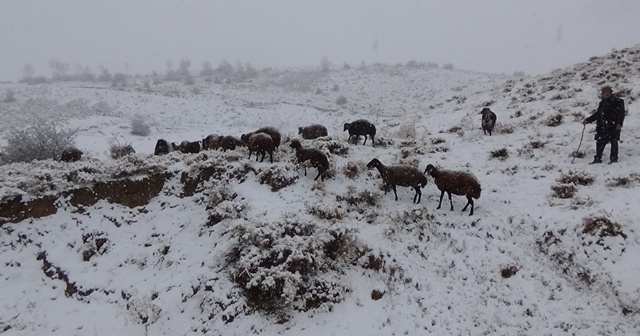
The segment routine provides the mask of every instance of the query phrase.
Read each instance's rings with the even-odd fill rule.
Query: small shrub
[[[349,147],[345,145],[345,143],[340,142],[333,140],[334,141],[327,142],[325,146],[328,151],[332,154],[343,156],[347,155],[349,151]]]
[[[555,127],[560,125],[561,123],[562,125],[563,117],[561,114],[555,114],[557,115],[550,116],[545,122],[546,125],[551,127]]]
[[[100,231],[96,232],[86,233],[82,235],[82,240],[83,244],[81,248],[83,259],[83,261],[89,261],[93,256],[98,255],[102,255],[106,253],[109,249],[111,245],[106,233]]]
[[[358,264],[363,268],[373,270],[378,272],[378,271],[382,270],[385,264],[384,256],[381,254],[376,255],[371,251],[361,257]]]
[[[343,172],[346,177],[350,179],[353,179],[357,177],[361,172],[361,165],[357,164],[353,162],[348,162],[343,168]]]
[[[242,290],[248,305],[268,313],[277,314],[287,314],[287,309],[291,308],[305,311],[325,305],[329,306],[344,299],[344,294],[349,291],[326,273],[341,260],[354,258],[359,256],[350,257],[357,249],[352,232],[341,227],[337,228],[322,229],[311,222],[302,222],[294,215],[289,215],[277,223],[252,223],[243,221],[233,229],[233,234],[239,243],[227,256],[232,266],[232,279]]]
[[[632,179],[628,177],[617,177],[613,178],[607,180],[607,186],[612,187],[630,187],[633,183],[633,179]]]
[[[5,163],[22,162],[30,162],[34,160],[42,160],[51,159],[56,160],[60,159],[61,153],[65,148],[74,146],[74,141],[78,133],[78,129],[65,129],[61,128],[54,122],[43,120],[37,120],[35,124],[27,128],[21,129],[10,129],[6,138],[7,145],[4,147],[2,156]]]
[[[544,147],[546,144],[546,142],[541,142],[543,141],[535,140],[537,141],[532,141],[527,144],[526,147],[528,148],[535,149],[539,149],[544,148]]]
[[[582,233],[602,238],[603,237],[611,237],[620,236],[626,240],[627,236],[622,230],[621,225],[612,221],[605,217],[601,216],[602,217],[597,217],[585,218],[583,221],[583,228]]]
[[[584,153],[586,152],[578,151],[573,151],[570,156],[572,157],[579,158],[584,158],[586,154]]]
[[[281,189],[291,185],[295,184],[299,178],[299,175],[290,166],[274,165],[265,170],[260,172],[257,177],[259,182],[262,184],[266,184],[271,187],[271,191],[275,192]]]
[[[503,134],[512,134],[514,131],[514,129],[512,125],[505,125],[500,127],[500,133]]]
[[[560,185],[555,185],[551,186],[552,191],[554,192],[554,196],[558,198],[564,199],[573,198],[577,190],[575,186],[572,184],[558,184]]]
[[[320,219],[327,220],[340,220],[344,218],[345,214],[344,210],[338,206],[321,203],[315,203],[307,206],[307,212],[312,215]]]
[[[132,129],[131,132],[132,135],[144,136],[148,136],[150,133],[150,128],[143,117],[139,116],[133,118],[131,122]]]
[[[501,274],[502,278],[509,278],[516,274],[518,272],[518,268],[515,266],[511,265],[501,269]]]
[[[581,121],[585,118],[583,113],[581,112],[573,112],[572,115],[574,119],[574,121]]]
[[[125,156],[135,153],[134,147],[123,138],[123,142],[122,143],[114,136],[110,143],[110,147],[109,150],[111,159],[118,159]]]
[[[495,150],[490,152],[490,158],[497,159],[503,161],[507,159],[509,155],[508,156],[508,151],[506,148],[502,148],[502,149]]]
[[[5,97],[3,101],[6,103],[16,102],[15,91],[12,89],[7,89],[5,93]]]
[[[368,190],[363,190],[358,192],[354,186],[349,186],[346,194],[336,196],[336,201],[341,202],[346,202],[350,206],[356,207],[367,206],[374,206],[378,205],[381,197],[381,193],[372,192]]]
[[[581,185],[586,186],[590,185],[594,182],[594,178],[591,174],[584,172],[580,172],[571,170],[566,174],[561,175],[557,180],[559,183],[566,184]]]
[[[434,138],[430,140],[433,145],[439,145],[437,144],[445,143],[445,140],[441,138]]]

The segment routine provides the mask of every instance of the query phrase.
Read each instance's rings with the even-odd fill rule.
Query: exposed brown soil
[[[26,202],[19,196],[0,202],[0,225],[11,222],[16,223],[29,218],[39,218],[57,213],[56,201],[60,196],[69,200],[69,204],[81,211],[85,207],[93,205],[99,200],[106,200],[111,203],[120,204],[132,208],[148,204],[151,199],[158,195],[163,188],[165,183],[172,175],[171,173],[159,173],[137,180],[123,179],[97,183],[91,187],[82,188],[65,191],[58,195],[49,195],[36,198]]]

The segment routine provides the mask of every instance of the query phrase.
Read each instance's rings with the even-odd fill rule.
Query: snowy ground
[[[380,65],[320,72],[298,70],[265,72],[248,82],[215,84],[197,79],[195,85],[167,82],[145,89],[140,82],[121,89],[95,84],[0,84],[0,92],[14,89],[17,102],[0,103],[0,133],[45,116],[81,130],[76,143],[87,155],[77,164],[47,161],[0,166],[0,196],[4,199],[22,194],[24,201],[112,179],[113,173],[138,167],[175,173],[148,204],[131,208],[101,200],[79,212],[64,197],[57,200],[58,212],[49,216],[0,226],[0,330],[9,335],[200,334],[221,335],[272,334],[295,335],[640,335],[639,236],[637,199],[640,194],[640,139],[635,111],[640,92],[640,46],[635,46],[539,77],[514,78],[452,70]],[[302,312],[286,306],[281,314],[268,314],[248,306],[234,278],[228,255],[247,238],[280,230],[293,222],[314,227],[314,240],[332,232],[342,232],[353,239],[350,251],[361,258],[333,260],[314,278],[333,285],[339,299]],[[158,137],[173,141],[198,140],[211,133],[239,135],[263,126],[276,126],[286,138],[297,138],[297,128],[317,122],[328,127],[330,139],[303,142],[308,147],[321,147],[332,141],[346,143],[343,123],[364,117],[378,126],[377,147],[348,144],[346,155],[329,155],[334,176],[322,182],[313,180],[315,168],[307,176],[292,169],[293,154],[285,142],[276,153],[274,163],[249,161],[246,149],[223,153],[151,155]],[[413,190],[399,187],[397,203],[391,193],[384,194],[378,172],[365,170],[366,163],[376,157],[385,164],[408,163],[424,170],[427,164],[474,173],[484,187],[473,216],[460,212],[466,200],[454,195],[455,211],[449,211],[446,197],[442,209],[436,209],[439,193],[431,178],[423,191],[422,204],[412,204]],[[617,165],[587,165],[594,155],[593,125],[587,125],[581,150],[586,156],[571,162],[583,129],[580,121],[597,107],[599,88],[607,83],[623,94],[629,111],[622,133],[620,161]],[[181,194],[180,174],[194,169],[228,164],[228,170],[250,170],[241,178],[211,179],[190,196]],[[258,180],[271,168],[298,178],[294,183],[275,192]],[[110,160],[107,149],[114,138],[131,143],[138,153],[132,158]],[[493,137],[481,134],[479,110],[488,105],[499,117]],[[130,135],[131,119],[142,116],[153,129],[148,138]],[[347,198],[368,193],[374,198],[374,205],[348,203]],[[210,214],[217,211],[234,213],[215,225],[207,225]],[[370,255],[383,260],[380,268],[366,266]],[[563,199],[556,191],[561,186],[575,192]],[[226,200],[211,208],[206,207],[217,194]],[[335,104],[340,95],[348,99],[345,105]],[[92,247],[97,253],[87,258],[85,252]],[[68,179],[70,172],[79,172],[78,178]],[[563,116],[556,126],[551,120]],[[67,283],[76,285],[72,294]]]

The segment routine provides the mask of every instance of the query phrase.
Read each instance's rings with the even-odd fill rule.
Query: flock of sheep
[[[460,171],[441,170],[429,164],[423,173],[414,166],[406,165],[394,165],[386,166],[376,158],[367,163],[367,169],[378,169],[385,185],[394,191],[395,200],[398,200],[396,186],[412,187],[416,193],[412,203],[419,203],[421,199],[421,190],[427,183],[426,173],[433,178],[437,187],[441,192],[438,208],[440,209],[444,193],[448,194],[451,210],[454,210],[451,194],[465,196],[468,201],[462,211],[466,211],[467,207],[471,205],[469,215],[473,215],[474,207],[474,199],[478,199],[481,194],[481,185],[472,173]],[[282,137],[279,131],[272,127],[262,127],[255,131],[241,135],[240,139],[233,136],[209,135],[201,141],[176,143],[169,142],[164,139],[158,139],[154,151],[154,155],[166,154],[172,151],[179,151],[185,153],[197,153],[203,150],[234,150],[239,146],[246,146],[249,151],[249,160],[254,152],[257,161],[263,162],[267,152],[270,157],[270,162],[273,162],[273,153],[280,145]],[[304,148],[299,140],[291,140],[289,146],[294,149],[297,164],[308,163],[319,171],[314,180],[320,178],[323,182],[327,175],[329,164],[328,158],[321,150],[313,148]],[[344,124],[344,130],[349,132],[348,142],[353,138],[356,145],[360,136],[365,138],[363,145],[371,138],[371,146],[375,146],[376,127],[367,120],[361,119]],[[328,135],[326,127],[318,124],[299,128],[299,134],[304,139],[314,139]],[[483,132],[491,134],[496,122],[496,115],[489,108],[485,108],[479,113],[483,115],[481,121]]]

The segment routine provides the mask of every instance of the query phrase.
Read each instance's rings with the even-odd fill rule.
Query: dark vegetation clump
[[[118,159],[125,156],[136,153],[136,152],[131,144],[130,144],[125,141],[121,144],[120,142],[116,140],[111,142],[109,150],[111,159]]]
[[[627,238],[627,235],[623,232],[620,224],[616,223],[605,217],[602,216],[598,217],[585,218],[583,221],[583,228],[582,233],[590,235],[601,238],[606,237],[612,237],[619,236],[625,239]]]
[[[507,278],[509,278],[513,276],[518,272],[518,268],[516,266],[512,265],[506,267],[501,269],[501,276],[506,279]]]
[[[580,185],[587,186],[593,184],[595,178],[590,174],[584,171],[580,172],[578,171],[570,170],[569,172],[560,176],[557,181],[562,184],[567,184]]]
[[[110,246],[110,242],[105,232],[100,231],[96,232],[86,233],[82,235],[82,239],[83,245],[81,249],[82,251],[83,261],[89,261],[93,256],[98,255],[102,255],[108,251]]]
[[[506,148],[502,148],[502,149],[495,150],[490,152],[490,158],[497,159],[503,161],[507,159],[508,157],[508,151]]]
[[[269,314],[279,315],[291,309],[305,311],[323,306],[330,310],[334,303],[341,302],[350,290],[343,285],[330,273],[339,263],[352,264],[362,257],[362,253],[355,243],[353,233],[341,226],[322,228],[310,222],[302,222],[293,214],[276,223],[252,223],[244,222],[235,227],[232,233],[239,243],[228,256],[232,269],[232,279],[241,289],[249,306]]]
[[[271,191],[275,192],[281,189],[292,185],[296,183],[300,176],[295,172],[295,170],[288,166],[274,165],[261,172],[257,175],[258,181],[262,184],[266,184],[271,187]]]
[[[563,121],[563,115],[558,113],[558,114],[551,116],[550,117],[546,119],[545,123],[547,126],[554,127],[559,126]]]
[[[586,156],[585,152],[579,151],[573,151],[570,156],[576,158],[584,158]]]
[[[355,163],[350,161],[343,168],[343,172],[346,177],[350,179],[353,179],[360,175],[361,171],[361,166]]]
[[[333,140],[325,143],[320,147],[322,147],[326,148],[331,154],[333,154],[345,157],[348,153],[349,151],[349,147],[347,147],[344,143]]]
[[[372,192],[368,190],[362,190],[358,192],[355,188],[348,188],[348,192],[345,194],[336,196],[336,201],[341,202],[347,203],[347,205],[356,207],[369,206],[377,206],[380,200],[381,194]]]
[[[634,173],[632,173],[628,176],[623,176],[619,177],[611,178],[607,180],[607,186],[612,187],[631,187],[635,183],[640,182],[640,174]]]
[[[437,145],[443,143],[445,143],[445,140],[441,138],[435,138],[431,139],[431,141],[432,145]]]
[[[573,198],[574,197],[577,190],[577,188],[572,184],[557,184],[559,185],[555,185],[551,186],[552,191],[554,192],[554,196],[558,198],[565,199]]]

